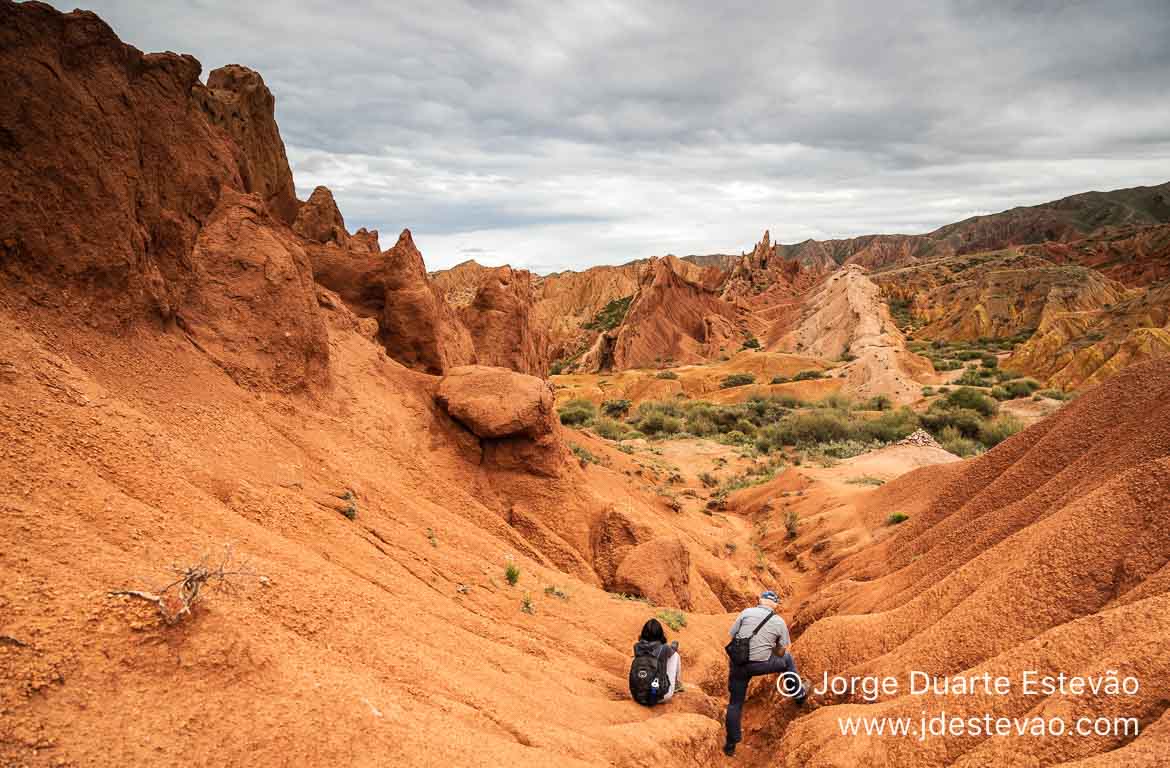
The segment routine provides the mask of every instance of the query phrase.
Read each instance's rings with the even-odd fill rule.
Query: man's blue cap
[[[779,602],[779,596],[773,591],[769,590],[764,592],[760,595],[760,600],[769,600],[773,602]]]

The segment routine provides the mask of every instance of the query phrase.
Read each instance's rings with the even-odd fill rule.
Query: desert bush
[[[532,600],[531,594],[526,592],[523,597],[521,603],[521,611],[531,615],[531,614],[535,614],[535,607]]]
[[[581,325],[585,329],[602,331],[611,330],[621,323],[624,318],[632,300],[633,295],[611,300],[591,321]]]
[[[754,375],[749,373],[736,373],[726,376],[720,383],[720,388],[731,388],[741,386],[749,385],[754,383],[756,379]]]
[[[1063,391],[1058,389],[1045,389],[1039,391],[1037,394],[1042,397],[1063,401],[1069,399],[1069,395]]]
[[[656,377],[657,379],[670,380],[676,380],[680,377],[675,372],[668,370],[657,372]]]
[[[921,395],[924,397],[928,397],[933,395],[935,391],[933,386],[925,386],[922,388]]]
[[[621,418],[627,414],[631,406],[631,401],[627,399],[607,399],[602,402],[601,410],[607,416],[614,418]]]
[[[665,609],[658,612],[657,618],[669,627],[673,631],[678,631],[687,625],[687,620],[685,614],[679,610],[671,609]]]
[[[792,381],[799,381],[820,379],[825,378],[825,374],[818,370],[804,370],[799,372],[792,377]]]
[[[591,426],[594,432],[600,436],[607,439],[616,441],[624,439],[629,431],[628,426],[617,420],[607,417],[597,417]]]
[[[544,595],[563,600],[568,600],[570,595],[555,585],[549,585],[544,588]]]
[[[954,383],[960,386],[973,387],[983,386],[985,382],[983,377],[978,369],[968,368]]]
[[[816,446],[816,453],[823,459],[836,460],[849,458],[860,455],[875,448],[878,444],[853,439],[848,440],[832,441]]]
[[[742,345],[741,349],[760,349],[761,345],[759,341],[754,337],[750,337]]]
[[[983,448],[976,440],[963,436],[959,430],[951,425],[943,429],[939,437],[939,442],[945,450],[962,457],[974,456],[982,452]]]
[[[703,485],[709,488],[717,486],[719,481],[713,474],[707,471],[699,473],[698,478]]]
[[[1002,386],[1012,398],[1027,397],[1040,388],[1040,384],[1035,380],[1030,378],[1021,378],[1012,380],[1005,382]]]
[[[596,414],[596,409],[592,402],[586,399],[579,398],[570,400],[558,410],[561,424],[571,426],[580,426],[592,421]]]
[[[600,464],[596,456],[583,446],[571,443],[570,447],[572,452],[578,459],[583,469],[589,463]]]
[[[509,585],[514,586],[517,584],[521,574],[520,569],[512,562],[508,562],[505,569],[505,578]]]
[[[776,376],[771,379],[771,384],[778,384],[787,383],[792,380],[787,377],[783,376]]]
[[[982,367],[989,369],[994,369],[998,367],[999,361],[997,356],[993,354],[984,354],[980,359]]]
[[[961,408],[974,410],[986,417],[994,416],[998,411],[998,405],[995,400],[979,390],[968,387],[962,387],[947,394],[945,401],[946,407],[955,408]]]
[[[880,486],[886,482],[882,479],[871,476],[859,476],[846,479],[847,484],[861,485]]]
[[[897,525],[909,519],[909,516],[901,512],[893,512],[887,518],[887,523],[890,525]]]
[[[920,427],[920,421],[918,415],[907,406],[894,411],[885,411],[875,419],[863,421],[859,426],[860,433],[868,439],[886,443],[898,441],[907,436]]]
[[[1009,437],[1023,430],[1025,426],[1019,419],[1009,414],[1000,414],[982,426],[979,433],[979,440],[988,447],[993,447]]]
[[[991,397],[999,401],[1003,401],[1011,399],[1013,398],[1006,388],[997,385],[992,388],[989,393]]]
[[[875,410],[882,411],[889,410],[892,406],[892,401],[887,395],[878,395],[871,398],[860,406],[865,410]]]

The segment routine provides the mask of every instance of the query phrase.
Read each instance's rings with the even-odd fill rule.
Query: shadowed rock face
[[[194,342],[243,385],[289,391],[325,382],[328,348],[317,310],[308,260],[285,223],[294,213],[291,176],[273,119],[271,97],[259,76],[241,68],[227,68],[211,79],[218,89],[199,84],[200,65],[192,56],[145,54],[121,42],[106,24],[89,12],[61,14],[45,5],[0,3],[0,87],[7,96],[0,105],[0,267],[11,290],[5,298],[77,316],[90,325],[114,331],[150,319],[179,322]]]

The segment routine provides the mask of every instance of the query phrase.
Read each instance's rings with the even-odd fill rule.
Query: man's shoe
[[[735,756],[736,744],[734,743],[726,743],[723,747],[723,751],[726,756],[731,757]]]

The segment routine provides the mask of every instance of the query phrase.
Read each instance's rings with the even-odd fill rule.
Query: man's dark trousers
[[[726,713],[725,723],[727,732],[727,744],[738,744],[742,739],[741,724],[742,708],[751,678],[756,676],[770,674],[781,674],[787,672],[798,675],[794,659],[790,653],[786,652],[782,655],[772,655],[767,661],[750,662],[743,666],[730,665],[728,678],[729,702]],[[797,696],[798,701],[804,696]],[[805,694],[802,688],[801,695]]]

